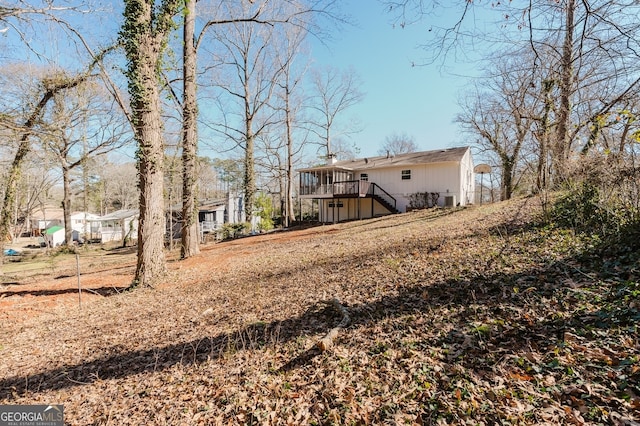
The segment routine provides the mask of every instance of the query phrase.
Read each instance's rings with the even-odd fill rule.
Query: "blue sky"
[[[349,117],[354,116],[359,120],[362,131],[352,135],[351,139],[360,150],[359,156],[375,156],[386,138],[394,133],[405,133],[413,137],[420,149],[427,150],[470,144],[453,121],[459,110],[457,103],[458,96],[468,80],[441,70],[439,64],[412,66],[412,63],[421,63],[426,53],[418,46],[427,41],[430,22],[419,23],[402,28],[391,26],[392,16],[386,13],[382,4],[374,0],[340,0],[341,9],[355,22],[353,26],[345,25],[326,46],[316,41],[312,42],[312,57],[315,64],[355,70],[362,82],[364,100],[346,112]],[[471,72],[462,65],[447,63],[447,70],[453,69],[463,75]],[[68,46],[58,45],[48,47],[54,50],[63,50]]]
[[[411,63],[421,63],[426,53],[418,47],[427,41],[428,33],[426,23],[394,28],[391,24],[391,16],[385,13],[382,6],[376,2],[367,2],[369,7],[364,7],[360,0],[343,0],[343,9],[356,21],[354,26],[346,26],[327,47],[314,41],[312,54],[316,63],[327,64],[346,69],[353,68],[363,83],[364,100],[349,110],[346,114],[354,115],[360,120],[363,130],[351,137],[360,149],[360,156],[374,156],[388,135],[395,133],[405,133],[413,137],[417,145],[424,150],[435,149],[469,144],[453,121],[459,110],[457,99],[468,79],[451,74],[446,74],[438,64],[415,66]],[[460,64],[446,64],[463,75],[469,71]]]

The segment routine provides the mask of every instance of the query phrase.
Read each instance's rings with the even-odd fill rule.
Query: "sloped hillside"
[[[315,228],[299,233],[285,233],[218,244],[194,259],[174,265],[165,285],[158,288],[117,294],[95,301],[80,311],[61,307],[52,313],[4,325],[0,337],[0,404],[64,403],[66,421],[72,425],[347,424],[639,424],[640,378],[638,252],[564,229],[536,226],[541,210],[537,199],[530,198],[458,211],[423,211],[364,221]],[[345,319],[331,347],[322,352],[316,343]]]

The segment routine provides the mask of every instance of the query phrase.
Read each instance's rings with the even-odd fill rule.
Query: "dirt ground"
[[[46,261],[47,256],[39,254],[36,259],[26,259],[18,263],[25,268],[16,269],[11,259],[6,258],[0,278],[0,322],[21,321],[31,317],[43,314],[63,305],[69,309],[87,308],[94,301],[126,290],[134,278],[136,262],[136,247],[105,250],[78,251],[78,259],[73,255],[60,255]],[[224,268],[229,258],[235,258],[263,249],[268,244],[284,244],[292,240],[309,239],[316,235],[336,231],[334,226],[320,226],[305,229],[275,232],[227,241],[203,244],[199,255],[186,260],[178,260],[179,253],[175,251],[167,253],[167,265],[170,272],[175,271],[179,277],[181,268],[190,271],[179,282],[161,283],[160,286],[173,285],[188,285],[203,279],[212,268]],[[34,253],[34,250],[23,250],[30,241],[22,241],[9,247],[22,251]]]

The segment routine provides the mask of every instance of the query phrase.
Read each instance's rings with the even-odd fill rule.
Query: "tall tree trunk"
[[[285,209],[284,215],[285,221],[284,226],[289,228],[292,220],[295,220],[295,213],[293,207],[293,192],[294,188],[293,175],[293,150],[292,121],[290,105],[290,96],[289,89],[286,87],[285,98],[285,120],[286,126],[287,148],[286,173]]]
[[[160,114],[157,89],[152,91],[156,93],[149,97],[149,110],[139,112],[140,124],[136,125],[136,133],[138,137],[138,155],[140,202],[140,212],[138,232],[138,254],[137,265],[134,282],[143,286],[150,286],[166,272],[164,247],[165,223],[164,207],[163,158],[164,141],[162,135],[162,123]]]
[[[165,224],[163,192],[164,188],[163,176],[164,144],[158,81],[158,75],[163,47],[173,26],[173,18],[179,10],[182,0],[165,0],[157,7],[154,1],[125,0],[124,25],[121,32],[121,38],[124,43],[128,65],[127,74],[131,99],[132,118],[135,137],[138,144],[138,156],[140,203],[140,213],[138,233],[138,260],[133,285],[151,286],[166,273],[164,246]]]
[[[544,101],[544,105],[543,114],[540,121],[540,128],[537,133],[537,137],[539,144],[539,149],[536,182],[538,192],[542,192],[549,188],[548,176],[549,138],[550,131],[549,116],[553,106],[553,100],[551,94],[554,84],[553,80],[542,80],[542,93]]]
[[[184,41],[183,60],[183,142],[182,151],[183,173],[183,202],[182,210],[183,226],[181,230],[181,258],[188,258],[199,253],[198,216],[196,172],[197,150],[197,113],[198,115],[196,96],[196,51],[194,43],[195,13],[196,0],[185,0],[185,6],[183,36]]]
[[[568,161],[570,154],[571,142],[569,139],[569,132],[571,116],[571,96],[573,81],[573,53],[575,0],[568,0],[566,5],[565,26],[565,35],[562,53],[560,83],[560,104],[558,114],[558,121],[556,139],[553,152],[554,176],[554,180],[556,185],[562,182],[567,176]]]
[[[244,79],[243,83],[244,87],[244,107],[245,127],[244,132],[246,140],[244,166],[244,177],[243,181],[244,197],[244,222],[251,222],[256,189],[255,174],[254,143],[255,136],[253,132],[253,116],[251,98],[251,88],[249,87],[250,75],[246,57],[245,59],[244,70]]]

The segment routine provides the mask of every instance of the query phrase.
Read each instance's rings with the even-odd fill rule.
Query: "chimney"
[[[328,163],[332,165],[336,163],[337,161],[336,155],[334,153],[330,153],[328,156]]]

